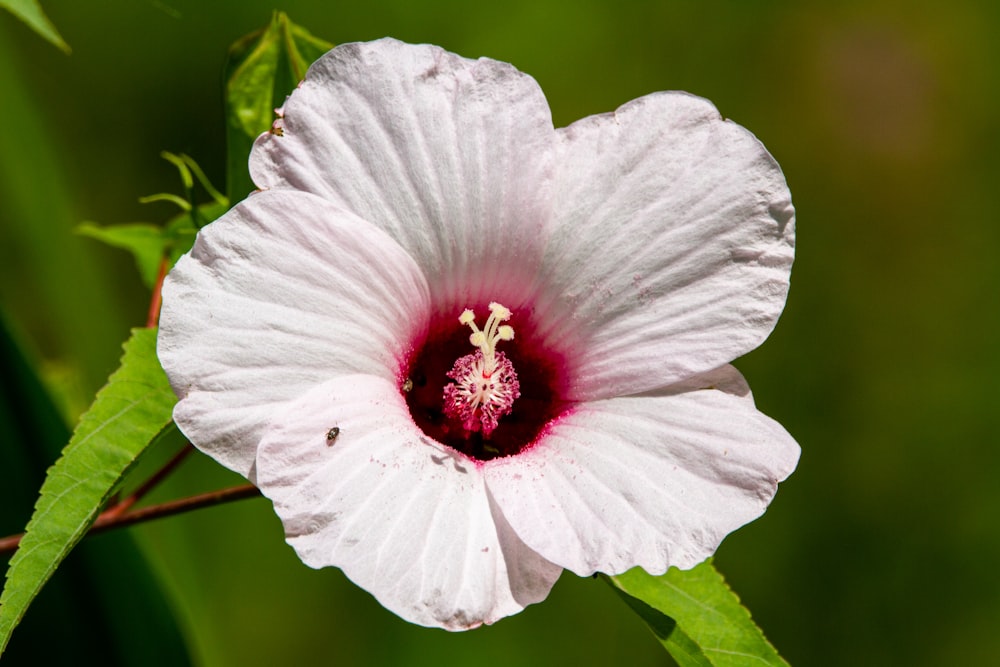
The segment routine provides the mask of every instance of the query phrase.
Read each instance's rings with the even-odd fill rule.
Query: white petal
[[[260,136],[251,155],[251,174],[260,188],[298,188],[329,198],[390,233],[417,261],[427,276],[436,299],[462,306],[501,298],[511,308],[522,301],[539,265],[550,204],[551,168],[556,137],[547,103],[536,82],[510,65],[488,59],[468,60],[431,45],[412,45],[387,39],[339,46],[317,61],[283,107],[283,133]]]
[[[495,621],[545,598],[561,570],[525,547],[498,513],[493,512],[480,470],[467,458],[425,437],[413,424],[399,391],[392,383],[372,376],[344,376],[320,386],[294,403],[264,435],[257,458],[258,484],[283,521],[288,541],[305,563],[313,567],[338,566],[356,583],[373,594],[384,606],[411,622],[455,631]],[[340,430],[333,440],[327,434],[332,426]]]
[[[770,333],[785,303],[794,248],[794,214],[785,180],[776,162],[747,130],[722,118],[708,101],[681,93],[658,93],[629,102],[614,113],[586,118],[561,131],[564,141],[554,211],[557,220],[546,256],[544,296],[538,308],[547,314],[550,340],[569,346],[577,367],[572,396],[581,399],[629,394],[663,386],[723,365],[757,346]]]
[[[745,400],[751,408],[755,405],[751,390],[743,375],[733,366],[728,363],[720,367],[708,372],[693,376],[666,388],[653,391],[650,395],[678,394],[705,389],[715,389]]]
[[[266,192],[254,195],[202,230],[191,253],[181,259],[164,282],[158,354],[180,400],[173,418],[191,442],[229,468],[250,476],[261,430],[282,404],[338,373],[362,372],[395,378],[407,346],[426,327],[429,298],[426,285],[417,267],[399,246],[383,232],[318,197],[304,193]]]
[[[619,573],[637,565],[656,575],[673,566],[688,569],[712,554],[726,534],[762,514],[776,491],[776,485],[794,470],[800,449],[780,425],[755,410],[749,400],[717,390],[682,390],[678,393],[628,397],[585,403],[550,426],[542,440],[532,449],[520,455],[490,462],[484,468],[488,486],[499,506],[525,544],[550,560],[583,576],[594,572]]]

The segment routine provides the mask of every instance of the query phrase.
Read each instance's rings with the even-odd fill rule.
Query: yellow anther
[[[511,311],[502,305],[496,302],[491,302],[489,306],[492,316],[497,318],[498,320],[505,321],[511,316]]]

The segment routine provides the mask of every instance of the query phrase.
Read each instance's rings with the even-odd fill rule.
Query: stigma
[[[468,435],[479,431],[487,439],[497,427],[500,419],[511,412],[513,403],[520,395],[519,381],[513,366],[503,353],[496,350],[499,341],[511,341],[514,337],[514,329],[504,323],[511,317],[511,311],[499,303],[493,302],[489,304],[490,315],[481,331],[476,324],[473,310],[465,309],[458,319],[461,324],[469,326],[473,331],[468,340],[477,350],[458,359],[446,376],[455,382],[444,386],[444,412],[447,417],[459,421]]]

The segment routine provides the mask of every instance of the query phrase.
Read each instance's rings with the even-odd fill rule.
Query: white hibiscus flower
[[[276,129],[257,140],[249,164],[259,191],[202,231],[192,252],[180,260],[164,284],[158,354],[180,399],[174,419],[195,446],[257,484],[283,521],[288,541],[308,566],[337,566],[385,606],[411,622],[455,630],[491,623],[545,597],[564,567],[579,575],[691,567],[712,554],[726,534],[760,515],[798,459],[799,448],[782,427],[756,410],[743,378],[727,363],[763,342],[783,309],[793,257],[793,205],[779,166],[749,131],[723,119],[708,101],[682,93],[656,93],[558,130],[535,80],[501,61],[464,59],[436,47],[386,40],[337,47],[319,60],[287,101]]]

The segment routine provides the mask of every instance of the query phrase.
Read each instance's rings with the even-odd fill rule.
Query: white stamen
[[[446,385],[444,391],[444,411],[449,417],[459,420],[468,432],[481,432],[487,439],[497,426],[500,418],[510,413],[513,402],[520,396],[519,383],[512,364],[503,353],[498,353],[495,348],[500,341],[511,341],[514,337],[513,327],[500,324],[510,318],[512,312],[500,304],[494,302],[489,304],[491,313],[481,331],[475,323],[473,310],[465,309],[459,318],[459,322],[473,329],[469,341],[478,350],[457,360],[448,375],[456,383]]]
[[[489,307],[491,314],[487,320],[483,330],[479,329],[474,321],[475,317],[473,311],[466,308],[459,317],[460,323],[468,326],[474,331],[470,336],[470,343],[481,350],[485,362],[483,371],[488,378],[496,369],[495,347],[499,341],[511,341],[514,337],[514,329],[508,325],[499,324],[511,318],[511,310],[496,302],[490,302]]]

